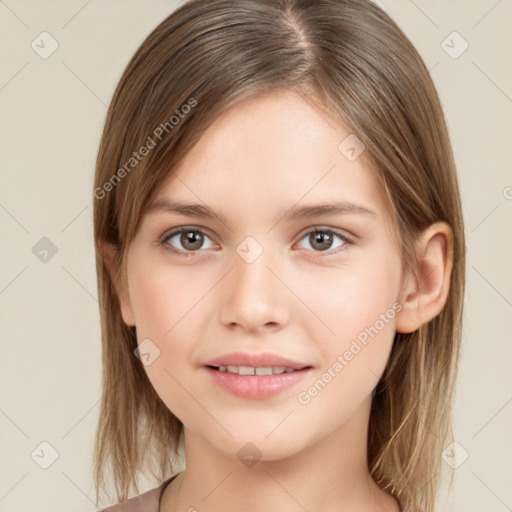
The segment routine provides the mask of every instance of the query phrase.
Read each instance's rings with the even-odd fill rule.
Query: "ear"
[[[453,233],[451,227],[445,222],[437,222],[428,227],[418,238],[415,245],[417,260],[417,269],[419,284],[413,275],[407,276],[400,301],[402,309],[397,316],[396,325],[396,331],[400,333],[411,333],[438,315],[444,306],[448,296],[453,260]]]
[[[98,246],[114,286],[119,303],[123,320],[127,326],[135,326],[134,317],[129,297],[127,280],[121,275],[116,261],[117,249],[114,245],[104,242],[99,242]]]

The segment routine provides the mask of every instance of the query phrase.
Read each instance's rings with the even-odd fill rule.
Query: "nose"
[[[232,271],[226,276],[219,292],[221,299],[220,318],[223,324],[232,329],[236,328],[249,332],[256,332],[269,329],[278,330],[284,327],[288,321],[291,302],[291,293],[279,275],[280,271],[273,259],[269,257],[270,251],[264,251],[255,261],[249,262],[237,254],[234,254]]]

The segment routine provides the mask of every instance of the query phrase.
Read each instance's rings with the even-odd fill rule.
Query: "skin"
[[[418,236],[417,249],[422,286],[418,290],[412,277],[403,275],[392,220],[380,187],[363,154],[351,162],[337,148],[350,132],[328,119],[320,110],[290,90],[247,100],[223,112],[162,185],[157,197],[204,204],[223,214],[226,222],[162,212],[147,214],[128,250],[126,281],[115,282],[125,323],[136,326],[139,343],[148,337],[161,353],[145,370],[158,395],[184,425],[186,470],[165,489],[160,510],[232,511],[236,510],[297,512],[321,510],[329,512],[399,511],[397,500],[379,488],[368,473],[366,445],[372,393],[386,366],[396,332],[411,332],[440,312],[447,298],[451,261],[452,233],[447,223],[436,223]],[[269,351],[313,366],[310,376],[292,388],[265,400],[244,399],[228,394],[214,384],[201,366],[209,359],[238,350],[252,353]],[[364,328],[372,325],[397,302],[402,308],[307,405],[299,402],[298,396],[324,374]],[[347,213],[291,220],[281,216],[294,205],[323,203],[341,199],[373,209],[375,216]],[[161,244],[161,238],[179,226],[203,229],[205,235],[197,250],[178,235]],[[235,251],[248,235],[254,238],[264,251],[250,264]],[[236,453],[249,441],[258,448],[262,458],[250,468],[241,462]],[[334,233],[331,245],[320,245],[310,234],[315,228],[332,229],[353,241],[347,244]],[[165,249],[166,245],[193,254],[185,259]],[[105,258],[111,263],[113,249],[105,246]]]

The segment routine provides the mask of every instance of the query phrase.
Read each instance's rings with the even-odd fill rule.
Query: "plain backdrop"
[[[152,29],[179,5],[175,1],[92,0],[43,2],[7,0],[0,2],[0,29],[2,34],[0,80],[1,143],[0,160],[0,220],[2,239],[0,285],[1,330],[0,383],[0,511],[89,512],[95,509],[91,457],[100,401],[100,335],[92,229],[92,193],[95,158],[108,104],[127,61]],[[423,57],[440,94],[447,119],[459,173],[466,226],[468,255],[466,304],[462,358],[456,394],[454,432],[457,445],[449,448],[457,459],[452,491],[443,488],[437,512],[512,511],[512,341],[510,331],[512,312],[512,37],[512,0],[384,0],[379,2],[411,39]]]

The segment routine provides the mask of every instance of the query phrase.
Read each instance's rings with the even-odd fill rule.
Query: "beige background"
[[[92,232],[92,185],[95,158],[108,103],[126,63],[148,33],[175,8],[177,2],[156,0],[142,2],[102,0],[36,2],[8,0],[0,3],[2,65],[0,70],[1,156],[0,218],[3,247],[1,254],[0,297],[2,339],[0,365],[0,511],[94,511],[91,456],[100,398],[100,336]],[[380,2],[404,30],[421,53],[438,88],[447,117],[460,177],[468,241],[468,282],[463,351],[455,407],[456,464],[454,487],[450,493],[443,489],[437,512],[512,511],[512,347],[510,329],[512,314],[512,114],[512,0],[435,1],[421,0],[384,0]],[[45,60],[30,45],[45,30],[58,42],[58,49]],[[58,251],[44,262],[34,254],[40,246],[46,236]],[[457,31],[470,46],[456,59],[444,50],[459,54],[464,42],[451,32]],[[46,470],[39,466],[52,461],[52,449],[59,455]]]

